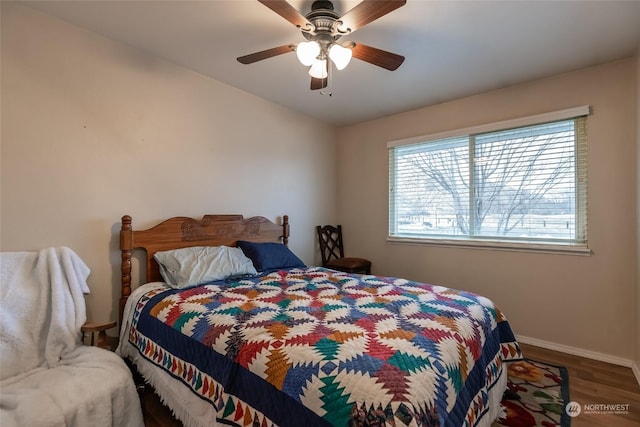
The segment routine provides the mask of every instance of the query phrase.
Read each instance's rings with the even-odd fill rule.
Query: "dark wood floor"
[[[569,373],[570,399],[582,405],[601,405],[610,404],[629,405],[629,412],[623,415],[591,413],[587,414],[583,413],[572,419],[572,427],[640,427],[640,387],[630,368],[623,367],[528,345],[521,345],[525,357],[552,364],[566,367]],[[179,427],[183,425],[173,417],[169,409],[163,405],[148,386],[142,394],[142,404],[146,427]]]
[[[572,419],[572,427],[589,427],[593,426],[610,427],[640,427],[640,387],[631,369],[619,366],[528,345],[520,344],[525,357],[543,362],[566,367],[569,374],[570,399],[580,404],[583,408],[587,405],[593,405],[614,404],[629,405],[629,413],[624,415],[588,413],[583,413]]]
[[[182,427],[183,425],[180,421],[176,420],[169,409],[161,403],[160,399],[153,391],[152,387],[146,386],[141,395],[141,401],[145,424],[148,427]]]

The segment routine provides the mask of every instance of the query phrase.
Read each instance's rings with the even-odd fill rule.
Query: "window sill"
[[[420,238],[400,237],[388,236],[387,241],[391,243],[408,244],[424,245],[446,247],[454,247],[501,251],[543,253],[584,256],[589,256],[592,254],[591,249],[586,246],[548,243],[524,243],[505,241],[474,240],[438,239]]]

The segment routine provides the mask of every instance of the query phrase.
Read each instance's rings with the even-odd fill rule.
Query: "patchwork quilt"
[[[128,338],[143,357],[179,380],[216,409],[218,423],[239,426],[473,426],[487,414],[489,394],[506,367],[503,362],[522,358],[519,348],[506,318],[490,300],[472,293],[391,277],[352,275],[318,267],[277,271],[266,275],[222,281],[187,289],[154,290],[143,295],[137,302]]]

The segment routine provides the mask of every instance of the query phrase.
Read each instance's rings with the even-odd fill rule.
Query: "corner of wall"
[[[635,318],[635,330],[634,337],[635,341],[634,352],[634,357],[632,369],[639,384],[640,384],[640,42],[636,51],[636,77],[635,81],[636,111],[636,273]]]

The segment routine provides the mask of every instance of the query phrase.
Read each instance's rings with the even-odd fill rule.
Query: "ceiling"
[[[397,71],[389,71],[355,59],[344,70],[334,72],[330,87],[332,96],[309,90],[309,78],[306,68],[298,62],[293,52],[248,65],[237,63],[236,57],[285,44],[305,41],[299,31],[287,21],[255,0],[163,1],[141,1],[27,1],[19,2],[79,26],[143,50],[242,90],[337,126],[352,124],[449,100],[633,55],[640,47],[640,1],[442,1],[408,0],[406,5],[356,31],[345,38],[406,56],[406,60]],[[342,15],[357,4],[360,0],[334,0],[335,10]],[[310,12],[312,0],[290,0],[290,4],[304,14]]]

